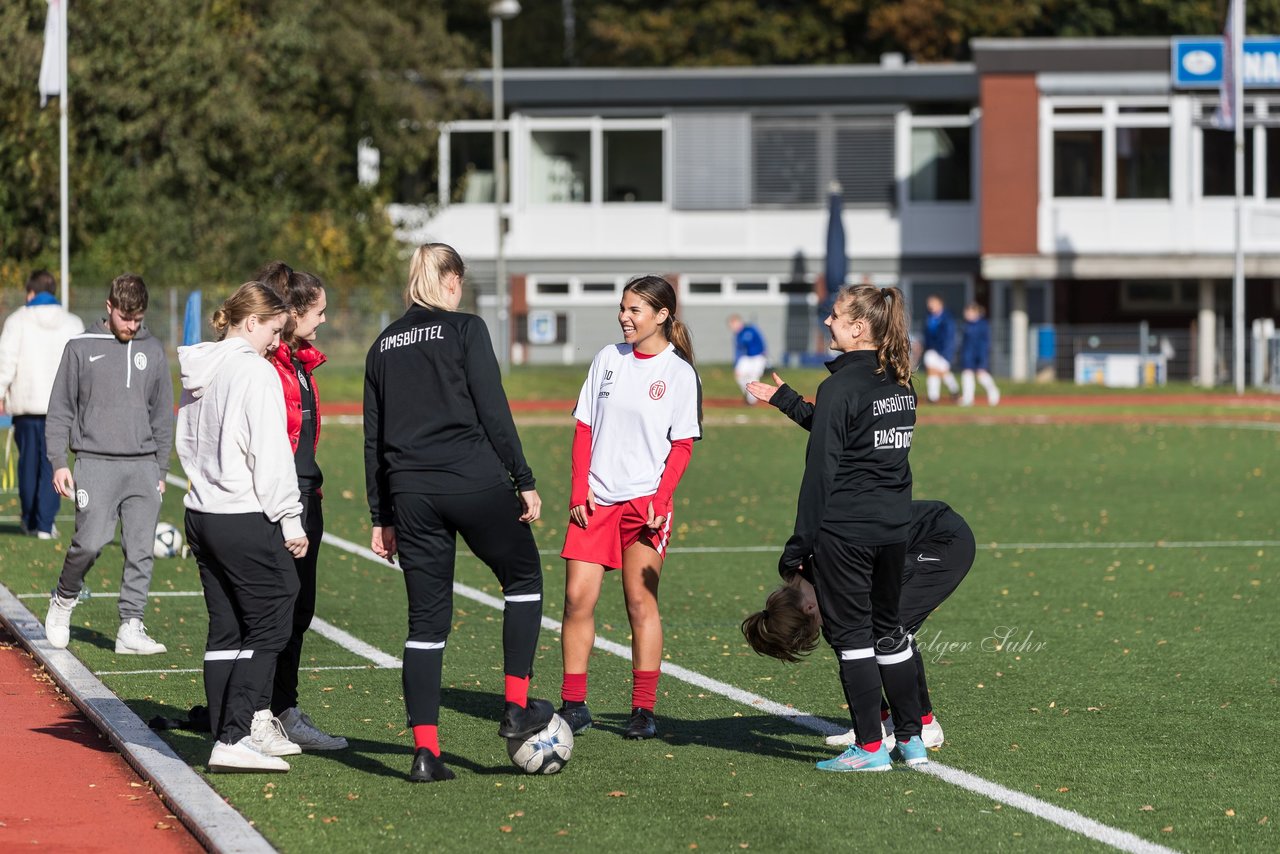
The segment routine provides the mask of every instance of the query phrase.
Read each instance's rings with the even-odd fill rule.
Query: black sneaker
[[[455,773],[444,764],[441,758],[433,754],[428,748],[418,748],[415,754],[414,761],[409,776],[410,782],[427,783],[455,779]]]
[[[557,712],[570,728],[575,736],[592,727],[593,719],[588,707],[585,703],[576,703],[571,705],[566,702]]]
[[[624,738],[638,740],[656,737],[656,720],[652,710],[640,707],[633,709],[631,718],[623,735]]]
[[[508,701],[498,734],[504,738],[526,738],[542,729],[548,724],[555,713],[554,708],[549,701],[538,699],[529,699],[525,708]]]

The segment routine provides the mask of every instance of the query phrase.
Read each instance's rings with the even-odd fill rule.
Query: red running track
[[[87,854],[117,852],[157,854],[195,854],[204,850],[102,735],[56,687],[42,669],[0,625],[0,851],[41,850]]]

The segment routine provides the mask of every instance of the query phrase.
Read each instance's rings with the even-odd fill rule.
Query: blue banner
[[[202,295],[198,290],[191,293],[187,299],[184,321],[183,346],[189,346],[202,342]]]
[[[1178,38],[1171,39],[1171,77],[1174,88],[1218,88],[1222,82],[1224,62],[1224,40],[1220,37]],[[1280,88],[1280,36],[1246,37],[1243,49],[1243,84],[1245,88]]]

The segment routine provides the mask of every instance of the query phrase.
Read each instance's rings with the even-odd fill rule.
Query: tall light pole
[[[521,11],[519,0],[496,0],[488,7],[491,20],[493,76],[493,131],[495,187],[496,239],[495,261],[498,311],[498,361],[503,374],[508,370],[510,357],[510,318],[505,253],[505,232],[504,209],[507,188],[503,125],[505,114],[502,77],[503,63],[503,22],[515,18]]]

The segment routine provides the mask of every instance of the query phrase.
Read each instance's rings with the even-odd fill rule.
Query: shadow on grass
[[[94,629],[81,626],[72,625],[70,629],[70,643],[84,643],[111,653],[115,655],[115,634],[107,635]]]
[[[687,719],[664,716],[659,709],[657,742],[667,747],[692,746],[807,762],[831,757],[831,749],[816,741],[807,744],[806,736],[786,721],[767,715],[748,715],[703,719]],[[332,762],[363,773],[406,780],[413,756],[413,746],[402,738],[390,741],[349,738],[347,750],[307,752],[305,758],[287,757],[288,762]],[[442,693],[442,707],[493,726],[495,736],[503,705],[502,697],[494,693],[447,687]],[[202,770],[213,744],[212,735],[185,729],[168,729],[159,733],[184,760]],[[449,766],[480,776],[518,777],[523,775],[509,763],[488,764],[446,750],[442,756]],[[629,714],[598,714],[592,728],[577,738],[621,738],[629,719]],[[130,699],[125,702],[146,722],[158,716],[186,721],[189,711],[144,699]],[[332,720],[327,724],[340,734],[340,723]]]
[[[821,742],[805,743],[805,736],[791,723],[770,715],[747,715],[705,719],[684,719],[664,716],[658,708],[658,741],[669,746],[694,745],[755,755],[807,761],[830,758],[832,750]],[[442,705],[454,711],[493,722],[496,730],[498,718],[495,712],[501,709],[501,698],[491,693],[452,688],[443,692]],[[576,738],[604,737],[620,739],[628,724],[630,714],[605,714],[595,715],[593,727]],[[500,773],[476,768],[476,773]],[[507,773],[511,767],[503,765],[499,772]]]

